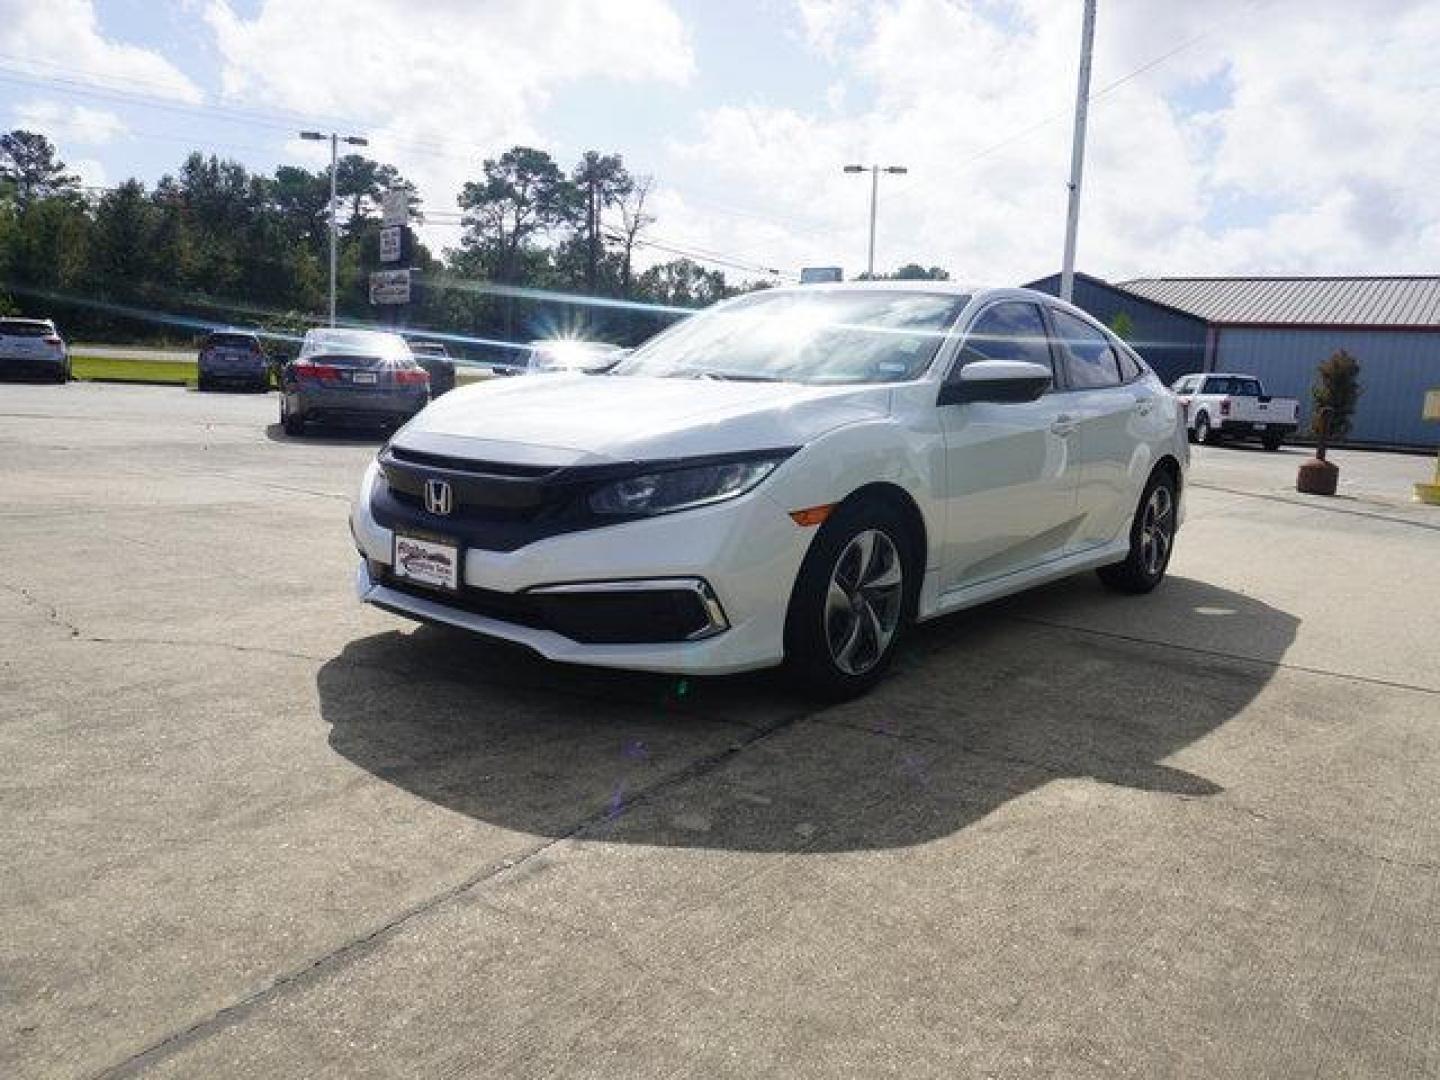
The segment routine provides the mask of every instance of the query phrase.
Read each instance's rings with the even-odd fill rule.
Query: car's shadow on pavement
[[[308,426],[302,436],[292,436],[285,433],[282,425],[277,422],[266,425],[265,436],[273,442],[347,446],[378,446],[384,443],[394,430],[386,426],[356,424],[352,425]]]
[[[771,674],[699,680],[583,669],[548,663],[522,650],[427,626],[353,641],[318,673],[319,701],[334,750],[363,769],[432,803],[507,830],[548,837],[578,836],[616,842],[757,851],[870,849],[912,845],[948,835],[1045,783],[1076,777],[1186,797],[1203,797],[1221,790],[1211,781],[1166,764],[1165,760],[1239,714],[1264,686],[1294,637],[1299,620],[1259,601],[1193,580],[1172,579],[1148,598],[1101,597],[1088,577],[928,624],[915,632],[891,676],[864,700],[822,710],[794,696]],[[1252,661],[1235,661],[1204,647],[1167,647],[1136,640],[1151,635],[1168,641],[1186,618],[1215,620]],[[1126,605],[1125,632],[1096,631],[1076,625],[1075,612],[1105,604]]]

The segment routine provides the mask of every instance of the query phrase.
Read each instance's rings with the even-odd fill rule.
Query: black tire
[[[786,671],[790,678],[807,696],[830,702],[847,700],[865,693],[883,677],[913,615],[922,565],[910,525],[900,511],[882,499],[862,499],[840,506],[822,526],[804,560],[792,591],[785,628]],[[843,609],[831,605],[831,578],[836,578],[848,599]],[[892,567],[900,571],[898,585],[888,584]],[[872,537],[868,549],[862,537]]]
[[[1283,443],[1283,436],[1277,435],[1267,435],[1262,438],[1262,444],[1265,450],[1271,452],[1278,451]]]
[[[64,384],[70,381],[70,371],[68,367],[65,367],[60,370],[53,381],[59,384]]]
[[[304,415],[292,413],[282,397],[281,408],[281,423],[284,433],[289,436],[303,436],[305,429]]]
[[[1133,594],[1149,593],[1163,580],[1174,546],[1178,502],[1175,480],[1168,470],[1161,468],[1153,473],[1142,494],[1130,529],[1130,550],[1124,561],[1097,569],[1097,574],[1105,585],[1118,591]],[[1156,553],[1155,545],[1163,542],[1163,550]],[[1163,509],[1155,506],[1155,502],[1163,502]],[[1158,537],[1155,528],[1161,531]]]
[[[209,379],[202,374],[197,377],[197,390],[200,392],[209,392],[213,391],[213,385]]]
[[[1214,443],[1215,435],[1207,413],[1202,412],[1197,415],[1193,431],[1194,435],[1194,442],[1201,445],[1209,445]]]

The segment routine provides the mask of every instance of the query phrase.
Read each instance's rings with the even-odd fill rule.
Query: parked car
[[[34,378],[38,377],[61,383],[68,381],[71,376],[71,362],[68,347],[51,320],[16,318],[0,318],[0,374],[5,377]]]
[[[529,374],[577,371],[594,374],[603,373],[613,368],[629,351],[619,346],[606,343],[564,339],[532,341],[525,368]]]
[[[268,390],[270,366],[258,334],[241,330],[226,330],[209,333],[200,347],[197,366],[197,388],[202,391],[214,390],[221,386],[234,386],[263,391]]]
[[[307,423],[352,420],[382,421],[393,424],[404,423],[425,407],[429,399],[429,376],[414,358],[406,341],[400,335],[376,331],[328,328],[307,331],[297,358],[282,370],[280,418],[286,434],[301,435]]]
[[[360,599],[395,613],[519,642],[554,660],[661,672],[724,673],[782,664],[820,696],[842,699],[872,686],[888,665],[906,626],[1080,571],[1097,568],[1107,585],[1135,594],[1153,589],[1165,575],[1178,525],[1189,453],[1180,403],[1129,347],[1082,311],[1045,295],[1021,289],[968,289],[950,283],[863,283],[766,290],[722,302],[635,349],[611,379],[572,374],[488,381],[447,394],[392,439],[366,471],[352,511]]]
[[[1212,373],[1184,375],[1172,385],[1186,411],[1188,430],[1193,441],[1204,445],[1222,438],[1258,438],[1267,451],[1277,451],[1286,437],[1293,434],[1298,426],[1299,403],[1295,399],[1273,397],[1266,394],[1260,380],[1251,375]]]
[[[430,341],[412,341],[408,343],[417,362],[429,373],[431,397],[437,397],[455,388],[456,382],[456,370],[454,361],[443,343]]]

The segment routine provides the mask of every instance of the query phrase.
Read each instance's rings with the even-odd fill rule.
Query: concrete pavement
[[[1340,502],[1293,495],[1294,457],[1228,447],[1202,449],[1170,582],[1148,598],[1116,598],[1086,576],[920,629],[893,677],[864,701],[817,711],[766,677],[683,681],[554,667],[511,649],[401,622],[352,602],[345,502],[377,440],[360,434],[289,441],[274,428],[274,398],[75,384],[0,390],[0,866],[0,1073],[9,1076],[175,1075],[780,1076],[1403,1076],[1440,1074],[1440,674],[1434,662],[1440,515],[1402,503],[1425,458],[1359,454],[1343,458]]]

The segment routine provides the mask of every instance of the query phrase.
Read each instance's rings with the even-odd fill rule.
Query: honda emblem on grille
[[[425,480],[424,495],[425,508],[430,513],[447,517],[453,511],[453,492],[450,483],[444,480],[436,479]]]

